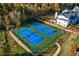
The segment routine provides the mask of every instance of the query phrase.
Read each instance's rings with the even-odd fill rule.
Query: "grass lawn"
[[[23,53],[27,53],[27,51],[25,50],[14,41],[14,43],[13,41],[14,45],[12,45],[11,52],[12,55],[17,55],[15,54],[22,55]]]
[[[76,42],[77,47],[79,47],[79,36],[75,39],[74,40],[75,44]]]
[[[0,55],[3,55],[4,52],[2,47],[3,47],[4,42],[2,41],[5,41],[5,33],[2,31],[0,31]]]
[[[10,35],[8,41],[11,48],[11,55],[24,55],[22,54],[26,53],[28,52],[24,49],[18,44],[17,43]]]
[[[8,42],[11,48],[10,53],[11,51],[11,55],[17,55],[15,54],[20,55],[24,54],[22,53],[27,53],[27,51],[25,50],[20,46],[15,42],[17,41],[13,41],[15,40],[10,37],[8,37]],[[4,55],[5,51],[4,53],[3,47],[5,46],[3,46],[5,38],[5,34],[4,31],[1,31],[0,34],[0,55]]]
[[[3,55],[4,52],[2,47],[3,47],[4,42],[2,41],[5,41],[5,33],[2,31],[0,31],[0,55]]]
[[[58,30],[60,29],[55,28],[57,32],[52,36],[48,37],[50,36],[47,36],[43,33],[36,30],[32,27],[31,27],[33,23],[28,25],[27,25],[23,27],[21,27],[17,29],[15,29],[12,31],[23,43],[34,52],[42,52],[46,50],[46,48],[47,50],[49,46],[50,47],[53,43],[54,45],[54,41],[55,43],[59,38],[60,37],[64,34],[63,31]],[[41,42],[41,43],[34,47],[27,41],[21,36],[16,32],[21,29],[23,28],[28,28],[32,30],[34,32],[38,34],[39,34],[45,38],[45,40]],[[49,26],[42,23],[40,24],[43,24],[45,26],[49,27]],[[55,27],[51,27],[51,29],[53,28]]]
[[[5,33],[2,31],[0,31],[0,40],[5,40]]]

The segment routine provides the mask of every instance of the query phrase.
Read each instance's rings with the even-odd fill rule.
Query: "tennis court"
[[[45,39],[44,37],[39,34],[36,33],[31,30],[32,29],[26,28],[24,28],[20,30],[19,29],[18,33],[31,44],[31,45],[36,46]],[[34,29],[39,31],[43,33],[48,36],[51,36],[55,34],[56,30],[54,29],[49,28],[39,23],[36,23],[33,25],[32,26]]]
[[[18,31],[18,32],[22,37],[28,41],[30,41],[28,42],[34,46],[38,45],[38,44],[44,40],[44,38],[40,35],[35,33],[31,30],[27,28],[24,28]]]
[[[52,30],[49,26],[49,28],[39,23],[35,23],[32,27],[36,30],[37,30],[43,33],[48,36],[51,36],[55,34],[56,32],[57,31],[53,28]]]
[[[44,49],[46,49],[52,45],[52,43],[53,45],[55,41],[56,43],[57,39],[58,41],[60,37],[64,34],[63,31],[60,30],[56,28],[52,27],[50,27],[50,26],[40,22],[34,22],[36,23],[29,24],[25,26],[23,26],[19,28],[13,30],[12,32],[25,44],[28,48],[34,52],[42,52],[46,50]]]

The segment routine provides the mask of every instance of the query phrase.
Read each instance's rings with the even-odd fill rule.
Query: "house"
[[[66,9],[61,12],[63,13],[60,13],[57,17],[56,21],[58,25],[65,27],[67,27],[69,24],[69,11],[70,10]]]
[[[77,24],[79,23],[79,7],[77,6],[75,6],[72,10],[68,10],[68,9],[63,10],[62,13],[60,13],[57,17],[56,21],[58,25],[60,25],[66,28],[67,26]]]
[[[67,27],[69,23],[69,18],[68,18],[63,15],[58,15],[57,20],[56,22],[58,22],[56,23],[64,27]]]

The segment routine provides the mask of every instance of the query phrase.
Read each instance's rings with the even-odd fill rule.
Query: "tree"
[[[5,42],[3,46],[3,48],[4,54],[2,55],[9,56],[11,55],[11,50],[10,52],[11,48],[12,47],[10,47],[8,42]]]

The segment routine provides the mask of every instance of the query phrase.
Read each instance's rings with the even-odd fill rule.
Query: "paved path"
[[[55,44],[59,47],[58,48],[54,54],[53,55],[53,56],[57,56],[59,53],[61,49],[61,45],[60,47],[59,43],[56,42]],[[52,26],[56,27],[58,26],[54,25],[53,24],[46,21],[44,21],[40,20],[43,22]],[[68,29],[67,31],[69,31]],[[61,28],[60,27],[60,29],[61,29]]]
[[[23,47],[27,52],[32,53],[32,51],[21,42],[10,30],[9,33],[19,45]]]
[[[69,55],[73,55],[74,51],[73,53],[72,50],[73,44],[72,46],[73,42],[73,41],[71,40],[76,38],[76,35],[75,34],[71,34],[67,40],[66,38],[66,40],[62,46],[63,49],[61,55],[68,56]]]
[[[52,26],[59,28],[68,32],[72,33],[73,34],[69,37],[68,41],[69,40],[69,42],[67,41],[63,46],[65,46],[64,51],[66,53],[70,52],[68,51],[69,45],[72,43],[70,43],[72,39],[75,39],[77,34],[78,36],[79,34],[79,33],[75,31],[70,30],[60,26],[54,23],[49,22],[40,20],[43,22]],[[53,54],[56,55],[58,54]],[[61,49],[61,48],[60,47],[60,49]]]
[[[53,56],[57,56],[59,53],[61,49],[61,45],[60,47],[59,43],[56,42],[55,44],[59,47],[58,48],[54,54],[53,55]]]

